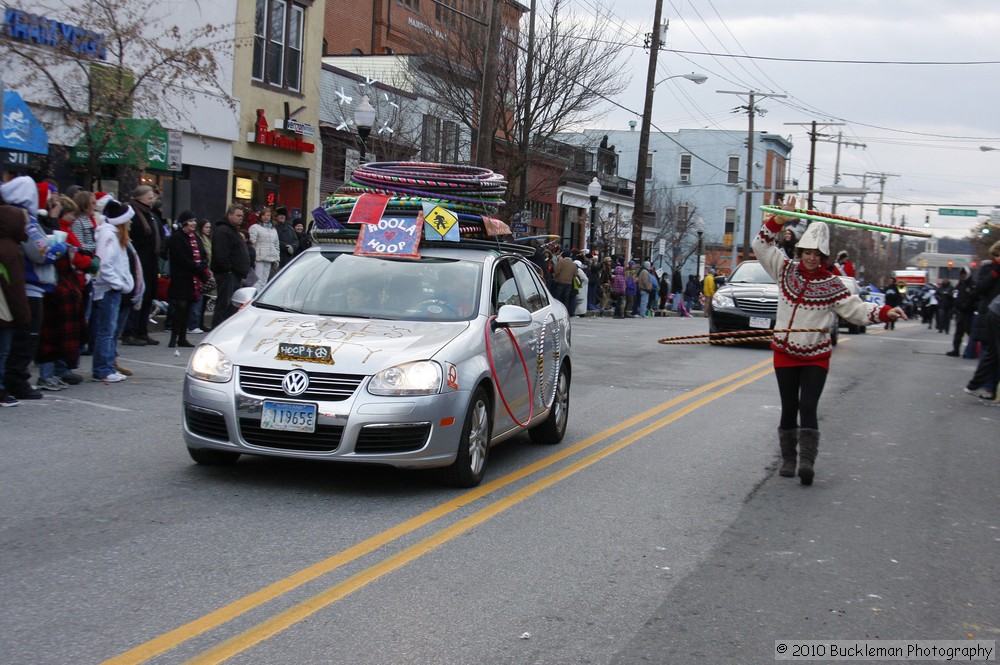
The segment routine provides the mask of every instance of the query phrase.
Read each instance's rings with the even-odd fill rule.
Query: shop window
[[[440,119],[430,115],[423,115],[421,141],[421,156],[424,161],[447,163],[458,163],[460,131],[458,124],[454,122]]]
[[[301,82],[304,18],[305,10],[302,6],[283,0],[256,0],[252,70],[252,79],[277,87],[298,92],[301,88]]]

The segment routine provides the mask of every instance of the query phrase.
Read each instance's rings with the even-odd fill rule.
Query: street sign
[[[167,130],[168,138],[168,171],[182,171],[182,132],[179,130],[172,130]]]
[[[978,217],[978,210],[977,210],[946,208],[938,208],[938,214],[942,216]]]

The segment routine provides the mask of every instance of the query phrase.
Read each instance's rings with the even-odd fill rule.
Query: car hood
[[[771,283],[727,283],[717,291],[720,293],[733,298],[762,298],[777,299],[778,295],[778,285]]]
[[[205,341],[221,349],[235,365],[262,367],[286,367],[290,365],[345,374],[373,374],[385,368],[404,362],[431,358],[445,346],[470,327],[470,322],[416,322],[317,316],[269,311],[250,306],[243,309],[210,334]],[[277,359],[280,343],[329,347],[331,363]]]

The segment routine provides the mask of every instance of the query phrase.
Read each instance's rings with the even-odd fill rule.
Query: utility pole
[[[809,179],[807,203],[807,208],[813,210],[813,190],[816,190],[814,181],[816,144],[818,137],[822,136],[826,136],[818,132],[816,120],[808,123],[783,123],[787,125],[810,126],[811,128],[808,132],[810,139],[810,158],[808,170],[809,175]],[[844,123],[822,123],[823,127],[836,126],[844,125]],[[839,161],[839,150],[838,152],[838,163]],[[835,185],[837,183],[835,178]]]
[[[530,154],[529,150],[532,110],[534,51],[536,8],[536,0],[531,0],[528,39],[528,48],[525,77],[524,108],[521,142],[522,142],[522,172],[520,183],[519,197],[521,205],[519,210],[528,210],[528,182]]]
[[[748,260],[750,252],[750,237],[752,213],[752,198],[753,178],[754,117],[758,110],[755,106],[755,96],[780,98],[784,98],[787,96],[769,93],[761,93],[754,91],[728,91],[718,90],[717,93],[724,94],[749,95],[749,102],[747,106],[737,108],[746,110],[749,118],[749,127],[747,143],[747,154],[745,196],[744,235],[743,260]],[[762,114],[765,110],[760,110]]]
[[[648,64],[645,97],[639,140],[632,223],[631,255],[642,260],[642,234],[645,210],[645,187],[651,118],[656,74],[657,56],[661,46],[660,32],[666,30],[666,26],[660,28],[663,0],[655,0],[653,29],[649,36],[650,55]]]
[[[866,145],[862,143],[856,143],[848,141],[844,141],[842,131],[839,131],[835,141],[827,141],[837,143],[837,149],[835,167],[834,185],[839,185],[840,179],[840,175],[839,170],[840,166],[841,146],[844,145],[866,149]],[[834,194],[832,201],[832,213],[836,215],[837,207],[837,196]],[[826,138],[828,135],[819,134],[818,136]]]
[[[488,42],[485,47],[485,55],[480,100],[479,128],[476,146],[475,165],[486,168],[492,165],[492,148],[495,132],[495,87],[497,83],[497,63],[500,33],[503,20],[502,15],[504,0],[492,0],[488,28]]]

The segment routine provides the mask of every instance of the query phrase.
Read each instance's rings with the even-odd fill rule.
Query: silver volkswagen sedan
[[[297,257],[260,292],[252,287],[238,290],[233,300],[242,308],[206,337],[190,357],[183,389],[183,431],[190,455],[199,465],[232,464],[243,454],[389,465],[402,468],[440,468],[445,482],[469,488],[482,481],[491,446],[527,430],[533,441],[553,444],[562,441],[567,425],[571,373],[569,316],[564,306],[550,295],[521,245],[464,239],[461,243],[429,242],[421,246],[419,259],[354,255],[353,245],[321,243]]]

